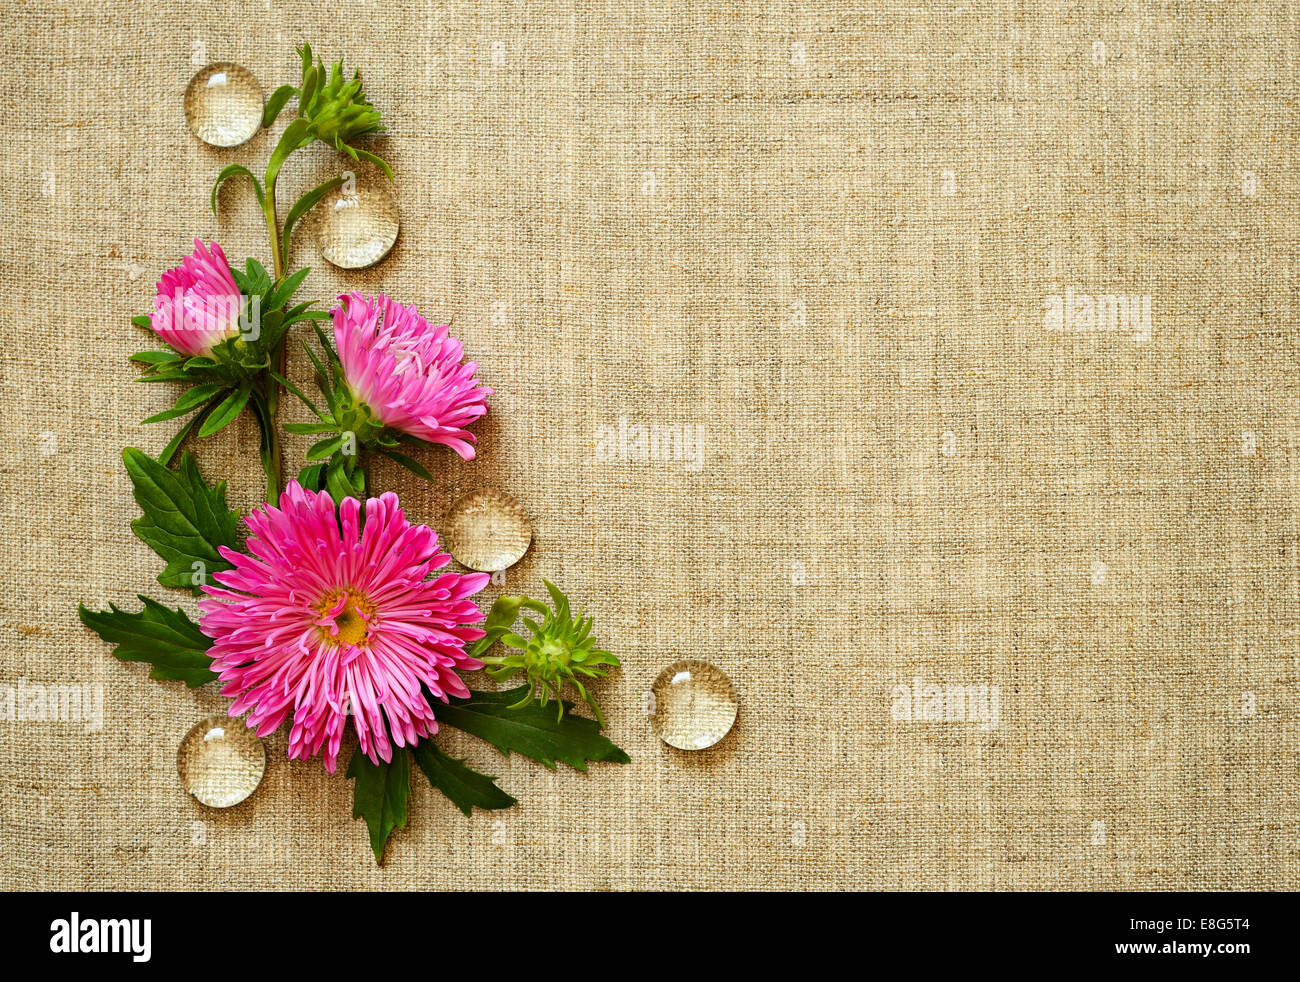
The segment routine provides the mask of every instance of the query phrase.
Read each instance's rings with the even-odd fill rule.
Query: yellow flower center
[[[321,618],[316,622],[320,629],[322,640],[337,646],[364,646],[368,643],[375,611],[373,604],[360,592],[349,589],[341,589],[328,594],[314,608]]]

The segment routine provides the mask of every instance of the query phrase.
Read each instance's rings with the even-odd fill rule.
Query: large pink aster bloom
[[[381,294],[374,298],[353,293],[340,296],[340,305],[333,309],[335,342],[346,381],[353,392],[382,423],[423,440],[450,446],[465,460],[473,459],[475,436],[463,428],[487,412],[486,398],[494,391],[478,384],[474,378],[478,363],[460,364],[464,351],[461,342],[449,334],[449,325],[430,325],[413,306],[407,308]]]
[[[323,751],[326,768],[333,773],[347,720],[351,718],[362,751],[374,762],[391,760],[393,744],[406,747],[438,730],[428,696],[447,701],[449,695],[467,696],[469,691],[455,671],[481,668],[483,663],[466,655],[465,645],[483,636],[481,612],[469,597],[488,583],[489,575],[446,573],[427,581],[426,575],[450,563],[430,527],[408,523],[392,492],[366,501],[363,528],[357,498],[345,498],[337,510],[329,494],[312,492],[293,482],[281,497],[279,509],[265,504],[247,517],[249,556],[224,548],[221,553],[236,568],[213,574],[220,587],[204,586],[209,597],[200,601],[202,631],[212,638],[213,669],[224,683],[223,695],[235,697],[230,716],[250,711],[246,724],[263,736],[291,717],[288,757],[305,759]]]
[[[168,345],[189,356],[208,354],[213,346],[239,332],[241,297],[221,248],[215,241],[209,249],[196,237],[194,253],[183,260],[181,265],[165,272],[158,283],[151,320],[153,329]]]

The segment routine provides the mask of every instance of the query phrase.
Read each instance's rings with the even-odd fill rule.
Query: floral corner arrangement
[[[409,519],[394,491],[376,492],[370,476],[373,458],[386,457],[427,481],[435,479],[409,452],[438,443],[468,460],[475,456],[475,436],[465,428],[486,413],[492,390],[482,385],[448,326],[430,324],[417,310],[386,297],[347,293],[328,311],[294,299],[311,270],[288,271],[294,227],[343,177],[309,190],[279,219],[276,181],[289,155],[316,142],[392,173],[386,162],[354,141],[383,129],[378,112],[366,101],[359,72],[347,81],[340,61],[329,70],[303,46],[301,83],[279,87],[266,102],[262,125],[270,128],[293,97],[299,113],[284,129],[260,179],[244,165],[232,164],[218,172],[210,197],[215,214],[222,183],[237,176],[249,181],[267,223],[271,270],[252,257],[233,267],[218,244],[194,240],[194,252],[160,277],[152,313],[132,319],[162,345],[131,356],[142,369],[139,381],[180,387],[173,405],[142,423],[185,420],[156,458],[129,446],[121,455],[142,513],[131,528],[166,564],[157,581],[199,597],[197,623],[186,612],[141,595],[141,610],[79,608],[80,618],[125,660],[150,664],[150,677],[198,686],[218,680],[235,716],[262,737],[287,724],[289,758],[321,757],[328,772],[335,772],[349,729],[357,742],[346,773],[354,783],[354,817],[364,819],[377,863],[393,830],[406,825],[412,763],[461,811],[508,808],[517,802],[488,776],[441,750],[434,738],[447,725],[554,769],[558,760],[582,771],[593,761],[628,762],[629,757],[602,734],[604,719],[587,683],[620,662],[595,644],[592,622],[547,580],[548,602],[524,596],[500,596],[485,618],[473,597],[488,583],[488,573],[453,571],[433,529]],[[185,442],[215,435],[246,411],[257,424],[267,499],[242,517],[227,506],[224,481],[209,485]],[[289,381],[286,362],[294,340],[300,341],[320,395],[319,404]],[[286,481],[281,431],[317,437],[296,476]],[[499,682],[523,676],[522,684],[506,691],[472,690],[459,673],[482,670]],[[278,411],[285,391],[303,401],[314,421],[281,425]],[[596,718],[578,716],[563,695],[571,685]],[[522,614],[527,638],[514,629]]]

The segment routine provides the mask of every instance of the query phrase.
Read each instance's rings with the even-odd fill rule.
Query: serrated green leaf
[[[110,603],[110,611],[92,611],[79,604],[78,611],[81,621],[108,643],[116,646],[112,654],[122,661],[150,663],[150,678],[162,680],[180,680],[193,689],[219,677],[210,668],[211,660],[207,652],[212,642],[181,609],[172,610],[144,596],[139,596],[145,607],[138,613],[127,612]]]
[[[231,177],[238,175],[247,177],[252,184],[260,208],[265,206],[264,192],[256,177],[248,168],[243,165],[235,163],[228,165],[220,171],[213,185],[210,198],[211,211],[216,214],[218,192],[222,184]]]
[[[364,818],[368,828],[370,843],[377,863],[382,863],[382,857],[387,840],[395,828],[403,828],[407,820],[407,804],[409,796],[409,758],[406,748],[393,747],[391,762],[375,764],[359,748],[354,752],[346,776],[354,780],[354,799],[353,818]]]
[[[188,588],[197,593],[200,585],[192,582],[196,563],[203,563],[202,569],[207,575],[233,567],[217,550],[221,547],[238,548],[237,515],[226,505],[224,481],[211,488],[202,479],[192,454],[182,453],[178,470],[173,471],[137,449],[128,447],[123,450],[123,459],[134,486],[134,497],[144,513],[131,526],[136,535],[169,564],[157,578],[163,586]]]
[[[451,757],[445,753],[430,740],[423,740],[413,749],[415,760],[432,785],[445,795],[466,817],[470,817],[474,806],[486,810],[509,808],[517,800],[495,785],[496,777],[482,774],[465,765],[464,760]]]
[[[266,128],[272,126],[289,99],[299,90],[294,86],[286,84],[276,89],[274,93],[268,99],[264,110],[262,126]]]
[[[438,722],[463,730],[490,743],[507,756],[514,750],[554,770],[556,761],[562,761],[579,770],[586,770],[587,761],[627,763],[631,758],[602,734],[595,721],[570,713],[571,703],[564,703],[564,712],[560,718],[533,699],[513,710],[509,707],[527,696],[531,686],[524,685],[504,692],[474,691],[468,700],[452,699],[449,705],[436,707]]]
[[[131,318],[131,323],[135,326],[148,330],[152,330],[152,318],[148,315],[136,315]]]
[[[204,437],[213,435],[234,421],[242,411],[250,399],[251,389],[247,384],[231,392],[211,413],[198,431],[198,437]]]

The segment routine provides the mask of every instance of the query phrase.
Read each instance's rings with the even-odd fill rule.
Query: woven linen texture
[[[102,685],[104,722],[0,720],[0,885],[9,888],[549,888],[1296,889],[1297,309],[1296,4],[1227,2],[914,2],[252,3],[3,3],[0,217],[4,307],[0,683]],[[391,132],[369,144],[392,163],[403,228],[388,260],[351,274],[325,264],[306,225],[290,262],[314,267],[303,297],[381,290],[452,326],[496,394],[469,464],[440,448],[420,453],[438,484],[380,465],[375,478],[434,528],[459,495],[490,484],[517,496],[536,526],[532,549],[483,600],[553,580],[595,615],[598,635],[625,666],[595,689],[629,765],[552,772],[449,731],[440,741],[521,799],[516,809],[465,818],[415,772],[409,822],[376,868],[343,775],[285,759],[285,732],[270,737],[263,786],[232,811],[205,809],[179,786],[175,748],[191,724],[226,707],[216,690],[150,681],[79,624],[75,605],[134,604],[137,592],[195,608],[154,581],[161,564],[128,529],[137,512],[119,454],[126,444],[157,454],[173,431],[137,423],[171,403],[165,387],[136,385],[126,356],[144,345],[128,317],[151,309],[154,280],[202,238],[269,262],[264,228],[247,188],[232,181],[214,218],[207,195],[218,169],[237,160],[260,172],[284,123],[229,151],[199,144],[183,119],[185,83],[212,60],[245,64],[268,92],[299,77],[295,43],[360,68]],[[705,657],[732,677],[742,702],[736,728],[713,750],[689,754],[661,745],[644,715],[646,688],[679,657]],[[192,448],[241,510],[261,501],[254,428],[248,420]],[[348,164],[319,146],[294,157],[280,181],[282,206]],[[958,719],[929,719],[933,687],[997,695]],[[697,439],[666,453],[665,429]]]

